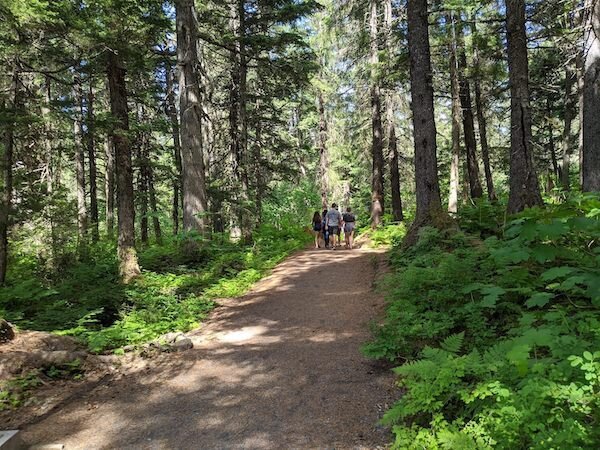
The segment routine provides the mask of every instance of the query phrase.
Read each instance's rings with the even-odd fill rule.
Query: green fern
[[[463,345],[465,333],[461,332],[449,336],[440,343],[441,348],[452,354],[458,354],[461,349]]]

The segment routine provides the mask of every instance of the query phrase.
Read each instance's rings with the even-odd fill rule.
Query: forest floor
[[[398,395],[389,367],[367,359],[360,352],[360,345],[370,338],[369,323],[383,313],[383,298],[373,290],[376,277],[384,270],[385,252],[371,249],[329,251],[312,249],[297,253],[286,260],[242,298],[222,301],[200,329],[186,334],[194,341],[194,348],[185,352],[164,354],[101,378],[60,406],[23,427],[25,444],[65,444],[65,450],[99,448],[325,448],[379,448],[391,441],[390,431],[377,423]]]

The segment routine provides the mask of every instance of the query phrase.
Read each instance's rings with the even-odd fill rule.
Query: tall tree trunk
[[[99,214],[98,207],[97,184],[97,168],[95,150],[95,128],[94,105],[94,99],[95,95],[93,85],[93,81],[90,75],[89,80],[87,103],[87,148],[89,171],[90,210],[90,220],[92,240],[94,243],[99,241]]]
[[[584,80],[585,74],[583,48],[578,53],[576,59],[577,81],[578,103],[578,116],[579,120],[578,141],[578,148],[579,186],[583,187],[583,162],[584,140],[583,136],[584,134],[584,92]]]
[[[246,32],[244,0],[232,0],[230,7],[231,15],[230,26],[236,39],[231,52],[231,61],[230,118],[231,155],[233,166],[233,174],[237,183],[236,210],[237,226],[232,226],[233,235],[239,234],[244,242],[250,242],[252,234],[249,205],[249,192],[247,154],[247,136],[248,132],[247,117],[247,62],[245,44],[245,36]]]
[[[404,220],[400,186],[399,163],[399,156],[397,146],[397,139],[395,131],[395,127],[393,121],[393,109],[390,108],[388,115],[392,117],[388,117],[388,147],[390,155],[390,178],[392,202],[392,210],[393,220],[398,222]]]
[[[148,202],[149,198],[148,191],[148,168],[149,138],[148,131],[144,128],[147,122],[147,118],[144,106],[139,103],[136,105],[137,113],[137,121],[139,129],[136,137],[137,149],[138,179],[138,183],[137,196],[140,214],[140,239],[142,243],[147,245],[149,241],[149,218]]]
[[[455,23],[454,13],[449,13],[446,18],[446,22],[449,24],[450,44],[450,56],[449,60],[452,102],[451,105],[452,127],[451,131],[452,137],[452,149],[450,169],[450,179],[448,205],[448,212],[454,214],[458,213],[458,201],[460,178],[460,134],[462,110],[461,108],[457,56],[456,24]]]
[[[55,178],[55,173],[54,166],[55,162],[54,157],[54,134],[52,124],[52,119],[50,115],[51,109],[51,80],[49,76],[46,76],[43,88],[44,103],[41,109],[42,117],[44,121],[44,144],[47,160],[46,159],[47,169],[46,189],[47,199],[45,209],[45,213],[47,217],[50,229],[51,243],[51,260],[50,262],[52,269],[55,269],[55,263],[57,259],[58,251],[58,238],[54,218],[53,201]]]
[[[572,121],[574,117],[574,111],[571,99],[574,82],[574,74],[572,69],[568,64],[565,69],[565,90],[563,98],[564,118],[564,125],[562,135],[562,153],[561,157],[562,161],[561,174],[561,185],[564,190],[569,190],[570,188],[569,174],[570,170],[570,159],[571,133]]]
[[[0,174],[2,178],[2,190],[0,200],[0,286],[5,284],[8,265],[8,252],[9,248],[8,235],[12,205],[13,175],[12,168],[13,163],[15,118],[19,102],[18,96],[19,88],[19,75],[16,67],[13,71],[10,89],[11,101],[7,108],[6,103],[2,102],[2,110],[8,109],[7,114],[9,118],[4,125],[2,140],[3,148],[2,154],[0,159],[1,169]]]
[[[114,146],[111,134],[107,134],[105,142],[105,162],[106,165],[105,170],[105,208],[107,235],[112,236],[114,232],[114,220],[115,180],[115,167]]]
[[[509,213],[517,213],[528,207],[543,205],[533,159],[533,151],[531,127],[531,116],[529,98],[527,46],[525,27],[525,7],[524,0],[507,0],[506,3],[509,77],[511,96],[511,140],[510,163],[510,191],[507,209]]]
[[[376,228],[381,224],[384,211],[384,168],[383,145],[383,133],[381,115],[381,103],[379,82],[377,74],[377,66],[379,62],[377,5],[377,0],[370,0],[370,41],[371,85],[370,89],[371,107],[372,137],[372,193],[371,216],[371,227]]]
[[[147,166],[146,151],[147,153],[147,136],[145,131],[141,131],[137,136],[138,146],[139,144],[137,158],[139,166],[138,175],[138,187],[137,192],[140,216],[140,239],[143,244],[148,244],[148,189]],[[141,118],[141,114],[139,114],[137,118]]]
[[[415,159],[416,201],[416,216],[411,230],[415,230],[428,223],[436,223],[442,212],[437,167],[436,129],[435,124],[431,65],[428,25],[427,0],[409,0],[407,7],[411,89],[414,135]],[[415,231],[408,234],[414,239]]]
[[[404,220],[400,186],[399,161],[395,124],[393,93],[388,89],[386,94],[386,98],[388,137],[388,149],[390,161],[390,183],[392,206],[392,215],[394,221],[400,221]],[[384,5],[384,17],[385,27],[384,29],[386,48],[388,52],[388,60],[393,50],[392,42],[393,12],[391,0],[387,0]]]
[[[487,135],[487,124],[481,90],[481,65],[477,37],[477,29],[475,19],[471,23],[471,33],[473,37],[473,58],[475,102],[477,113],[477,119],[482,157],[484,169],[488,198],[491,202],[495,202],[497,198],[494,185],[489,156],[489,147]]]
[[[126,71],[116,53],[109,51],[107,73],[108,78],[111,112],[115,122],[111,131],[111,135],[115,153],[115,158],[117,189],[118,223],[118,247],[119,269],[120,276],[123,283],[128,283],[140,274],[139,266],[135,246],[135,214],[131,148],[128,136],[129,128],[126,82],[125,77]]]
[[[585,72],[584,79],[583,104],[583,147],[582,188],[583,192],[600,192],[600,123],[597,118],[600,110],[600,1],[594,0],[585,0],[586,14],[584,42],[584,49],[585,59],[584,68]]]
[[[577,55],[577,111],[579,118],[579,138],[577,144],[577,153],[579,164],[579,186],[583,187],[583,98],[585,71],[584,65],[583,50]]]
[[[167,66],[166,73],[167,90],[166,101],[167,114],[171,124],[171,130],[173,142],[173,150],[175,165],[175,173],[173,179],[173,193],[172,210],[173,232],[176,235],[179,231],[179,209],[180,195],[182,183],[182,171],[180,137],[179,121],[177,115],[177,110],[175,102],[175,91],[174,86],[175,82],[174,78],[176,74]]]
[[[553,181],[560,179],[560,166],[559,168],[556,152],[556,148],[554,138],[554,132],[551,121],[548,120],[547,128],[548,136],[548,153],[550,157],[552,168],[551,173],[553,177]],[[551,113],[550,104],[548,112]]]
[[[207,220],[205,216],[208,211],[201,126],[201,111],[199,81],[197,70],[197,24],[194,0],[176,0],[177,52],[178,70],[179,70],[181,146],[183,196],[184,209],[183,214],[183,226],[186,231],[194,230],[204,234],[207,230]]]
[[[230,217],[230,235],[232,239],[239,239],[241,236],[241,210],[239,190],[241,190],[240,183],[240,145],[239,106],[240,102],[239,98],[240,94],[240,45],[239,40],[235,40],[230,53],[231,69],[231,82],[229,92],[229,114],[230,152],[232,175],[236,183],[234,197],[234,209],[233,216],[236,218]],[[237,37],[238,19],[237,0],[230,0],[230,26],[232,34]]]
[[[255,141],[253,149],[254,176],[256,185],[256,193],[255,198],[257,217],[257,222],[260,226],[262,222],[262,208],[264,193],[264,183],[262,173],[263,158],[262,155],[262,122],[260,116],[260,102],[258,96],[257,97],[255,107],[255,115],[256,119],[255,128]]]
[[[162,232],[160,223],[158,207],[155,188],[154,183],[154,171],[152,166],[149,160],[148,155],[146,155],[147,159],[146,168],[147,183],[149,199],[150,208],[152,215],[152,220],[153,230],[155,237],[157,243],[162,244]]]
[[[483,193],[480,178],[476,150],[476,140],[470,88],[469,81],[465,73],[467,68],[467,59],[463,36],[464,30],[461,22],[457,37],[458,67],[460,103],[461,103],[463,124],[465,147],[465,151],[467,159],[467,165],[469,180],[470,195],[473,199],[482,197]]]
[[[322,91],[318,89],[318,94],[319,128],[318,142],[319,144],[319,186],[321,194],[321,208],[324,209],[328,207],[328,192],[329,188],[328,177],[328,169],[327,140],[327,122],[325,114],[324,100]]]
[[[74,131],[75,153],[76,188],[77,206],[78,242],[77,244],[80,254],[84,252],[87,245],[87,216],[86,197],[85,174],[85,154],[82,123],[83,119],[83,104],[81,80],[80,75],[76,73],[74,83],[74,112],[73,123]]]
[[[239,105],[240,137],[239,158],[239,162],[242,204],[240,221],[242,228],[242,236],[245,243],[251,242],[253,225],[251,219],[252,215],[250,201],[249,175],[248,138],[247,97],[247,75],[248,69],[246,43],[246,21],[245,0],[237,0],[238,10],[238,30],[237,34],[239,41]]]
[[[44,121],[44,148],[47,154],[46,159],[47,170],[46,175],[46,191],[49,198],[52,196],[54,190],[53,155],[54,151],[53,144],[53,138],[54,140],[52,125],[52,119],[50,116],[51,108],[50,110],[51,100],[51,83],[50,78],[46,75],[44,82],[42,94],[44,98],[44,101],[41,107],[41,114]]]

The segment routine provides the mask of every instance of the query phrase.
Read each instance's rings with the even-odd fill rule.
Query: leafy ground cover
[[[6,380],[0,381],[0,411],[18,408],[31,399],[36,389],[41,386],[50,382],[61,379],[70,379],[77,380],[83,378],[83,370],[80,360],[75,360],[72,362],[61,365],[52,365],[48,367],[31,370],[26,372],[19,376]]]
[[[396,448],[437,449],[598,448],[600,441],[600,294],[600,198],[592,195],[575,195],[565,203],[526,211],[504,224],[503,208],[483,203],[463,212],[459,220],[462,231],[424,228],[416,246],[403,252],[397,244],[390,255],[394,271],[384,282],[388,303],[385,323],[375,327],[375,339],[363,349],[371,357],[387,359],[400,364],[395,370],[405,394],[385,415],[384,421],[393,425]]]
[[[264,226],[255,232],[253,245],[245,246],[214,235],[210,242],[196,238],[197,245],[188,246],[188,236],[173,237],[161,245],[150,246],[140,252],[140,264],[143,269],[142,276],[130,285],[124,286],[118,282],[116,254],[113,243],[102,242],[91,248],[87,257],[50,276],[31,255],[24,255],[14,262],[9,284],[0,291],[0,315],[21,328],[55,332],[80,338],[94,353],[115,349],[130,344],[139,344],[171,331],[186,331],[196,326],[215,305],[215,299],[242,295],[255,282],[291,252],[305,245],[312,237],[299,227],[286,226],[280,229]]]

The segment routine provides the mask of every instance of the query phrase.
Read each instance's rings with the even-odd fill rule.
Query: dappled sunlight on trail
[[[359,347],[369,337],[368,323],[380,311],[382,300],[370,290],[374,277],[373,261],[381,257],[381,253],[370,251],[326,251],[309,250],[297,254],[285,261],[242,299],[224,299],[203,327],[190,334],[195,345],[193,350],[169,356],[169,364],[136,375],[126,376],[92,391],[86,398],[76,401],[25,431],[27,443],[66,443],[66,449],[83,448],[270,448],[340,447],[375,448],[389,441],[388,431],[377,425],[381,413],[394,395],[393,376],[360,355]]]

